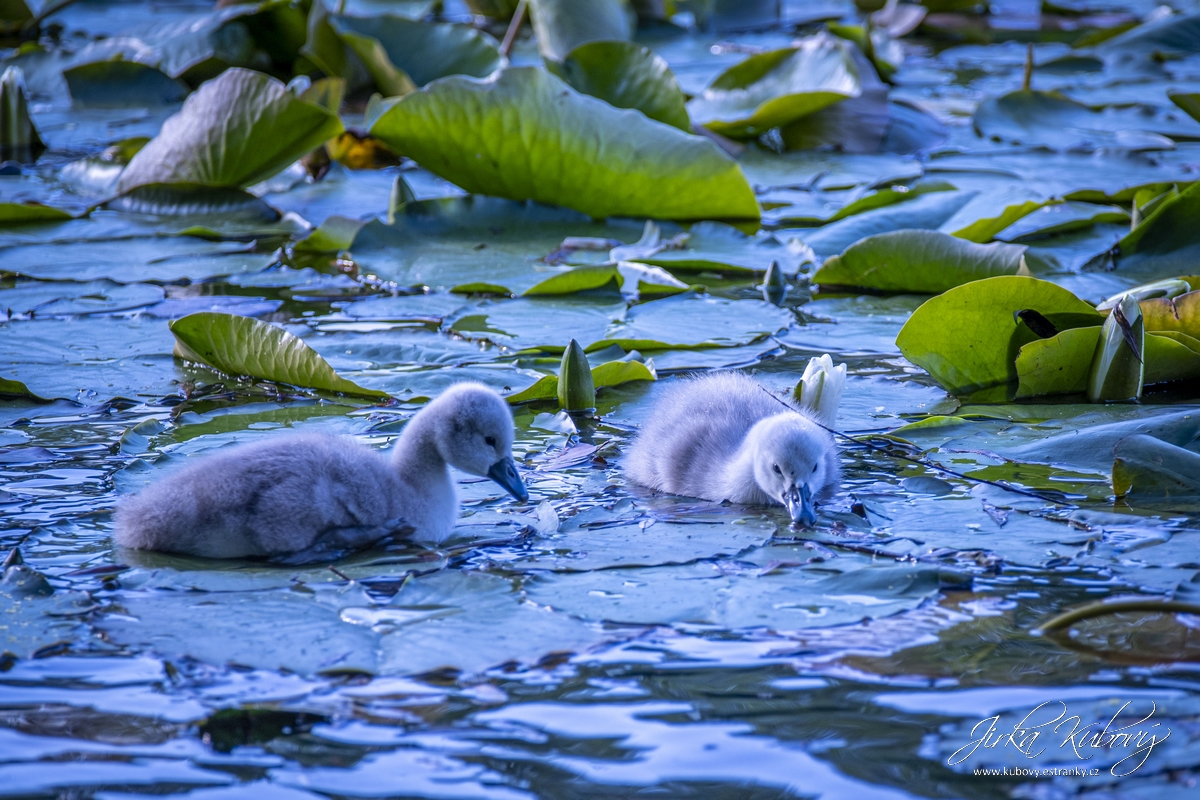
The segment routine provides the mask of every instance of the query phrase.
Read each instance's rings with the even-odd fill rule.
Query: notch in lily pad
[[[169,326],[176,339],[174,354],[181,359],[206,365],[228,375],[249,377],[274,383],[380,400],[391,399],[387,393],[363,387],[338,375],[326,361],[303,341],[285,330],[249,317],[211,312],[200,312],[172,321]]]
[[[572,339],[563,353],[557,384],[557,395],[561,408],[569,413],[591,415],[596,409],[596,394],[590,365],[583,349],[576,340]]]

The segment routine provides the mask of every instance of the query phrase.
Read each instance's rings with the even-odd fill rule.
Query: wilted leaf
[[[687,106],[694,121],[726,137],[749,139],[862,93],[861,81],[850,43],[826,33],[803,39],[798,46],[754,55],[718,76],[703,93]]]
[[[577,91],[600,99],[618,108],[637,109],[652,119],[689,132],[691,127],[684,96],[667,63],[647,47],[624,41],[596,41],[577,46],[554,71]]]
[[[181,111],[167,120],[159,134],[135,155],[118,182],[118,191],[125,192],[142,185],[164,183],[187,183],[226,187],[246,187],[270,177],[343,129],[338,116],[319,106],[299,99],[280,82],[265,75],[245,69],[231,69],[201,87],[187,99]]]
[[[388,398],[386,393],[364,388],[340,377],[325,360],[300,339],[278,327],[248,317],[206,312],[187,316],[170,322],[170,329],[177,339],[176,355],[181,358],[206,364],[229,375],[251,377],[282,384],[373,398]]]
[[[1024,247],[1004,244],[981,245],[936,231],[922,230],[902,230],[868,237],[852,245],[842,255],[828,258],[813,277],[815,284],[850,286],[893,292],[938,293],[971,281],[1002,275],[1028,274],[1023,265]]]
[[[927,301],[914,312],[897,337],[897,345],[909,360],[925,369],[949,392],[961,396],[985,392],[988,399],[1003,400],[1015,390],[1019,380],[1015,362],[1021,347],[1039,338],[1013,315],[1030,308],[1051,321],[1059,330],[1100,325],[1104,319],[1092,307],[1057,285],[1030,277],[1002,276],[965,284]]]
[[[1141,300],[1139,304],[1147,331],[1178,331],[1200,340],[1200,291],[1193,291],[1171,298],[1161,297]]]
[[[371,133],[438,175],[472,192],[564,205],[599,218],[616,214],[670,219],[758,219],[758,204],[738,165],[708,141],[652,121],[638,112],[617,110],[603,102],[577,93],[542,69],[511,67],[482,82],[456,77],[441,79],[385,108],[371,128]]]

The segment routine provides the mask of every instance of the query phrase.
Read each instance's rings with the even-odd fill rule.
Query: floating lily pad
[[[691,126],[683,94],[667,63],[647,47],[624,41],[594,41],[574,47],[554,72],[579,92],[596,97],[618,108],[637,109],[651,119],[690,132]]]
[[[547,72],[533,68],[508,68],[485,82],[450,76],[383,108],[369,132],[428,169],[471,192],[569,206],[599,219],[611,215],[644,216],[666,219],[758,219],[758,205],[739,167],[712,143],[649,120],[637,111],[617,110],[603,102],[578,93]]]
[[[813,277],[813,281],[820,284],[860,287],[884,291],[919,293],[938,293],[971,281],[1002,275],[1029,275],[1023,264],[1024,247],[1002,244],[981,245],[936,231],[911,230],[880,234],[860,240],[840,255],[828,258]]]
[[[1129,500],[1192,501],[1193,505],[1200,502],[1200,454],[1143,434],[1138,434],[1123,439],[1115,446],[1112,479],[1114,493]]]
[[[632,37],[632,21],[624,3],[619,0],[531,0],[530,5],[531,18],[537,40],[539,51],[544,58],[561,62],[576,48],[586,43],[604,40],[626,40]]]

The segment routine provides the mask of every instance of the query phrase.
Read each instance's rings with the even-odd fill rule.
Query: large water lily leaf
[[[819,284],[850,286],[886,291],[922,293],[938,293],[970,281],[1002,275],[1028,274],[1023,265],[1024,247],[1004,244],[981,245],[936,231],[910,230],[880,234],[860,240],[840,255],[827,259],[812,279]]]
[[[1019,378],[1014,364],[1020,347],[1039,337],[1013,316],[1018,312],[1033,310],[1062,329],[1099,325],[1103,321],[1100,314],[1068,291],[1048,282],[1021,276],[1004,276],[965,284],[928,301],[915,312],[897,337],[897,344],[908,359],[924,368],[948,391],[961,396],[995,388],[1015,387]]]
[[[618,110],[597,99],[580,94],[542,69],[508,68],[485,82],[456,77],[442,79],[388,106],[371,126],[371,133],[431,171],[472,192],[561,205],[601,218],[612,215],[643,216],[667,219],[758,219],[759,213],[756,200],[739,167],[710,142],[652,121],[636,111]]]
[[[176,356],[206,364],[232,376],[247,376],[284,384],[372,398],[388,398],[385,392],[364,388],[339,376],[325,360],[300,339],[277,327],[251,318],[227,314],[204,312],[187,316],[170,323],[170,329],[177,339]]]
[[[1117,206],[1108,206],[1072,201],[1059,203],[1048,203],[1025,214],[994,234],[994,238],[1009,242],[1031,241],[1087,229],[1096,225],[1129,223],[1129,213]]]
[[[646,47],[625,41],[595,41],[575,47],[555,70],[558,75],[579,92],[601,99],[618,108],[637,109],[652,119],[690,133],[691,125],[684,98],[674,75],[665,61]]]
[[[589,351],[617,343],[626,351],[704,347],[731,347],[752,343],[785,329],[796,321],[791,312],[759,300],[731,300],[685,294],[635,306],[624,317],[610,324],[603,340],[588,345]]]
[[[734,138],[752,138],[816,112],[831,105],[859,95],[862,90],[858,67],[852,55],[853,44],[827,34],[820,34],[801,41],[798,46],[754,55],[723,73],[698,97],[689,103],[688,110],[694,121],[720,134]]]
[[[161,132],[137,153],[122,174],[117,187],[122,193],[147,184],[184,183],[228,187],[247,187],[275,174],[304,154],[342,131],[342,125],[335,113],[294,96],[280,81],[250,70],[231,68],[190,95],[182,110],[165,123]]]
[[[184,83],[167,75],[154,66],[126,60],[111,60],[83,64],[63,71],[63,76],[67,83],[73,103],[84,106],[98,107],[117,106],[143,106],[163,105],[181,102],[187,95],[190,89]]]
[[[971,191],[944,191],[925,195],[906,202],[869,210],[824,226],[812,232],[798,232],[801,238],[820,256],[831,256],[842,252],[858,241],[869,236],[892,231],[921,229],[930,230],[940,228],[972,200],[978,193]]]
[[[627,40],[632,36],[631,18],[622,0],[531,0],[531,17],[538,44],[539,51],[544,58],[557,61],[563,61],[572,50],[586,43],[605,40]]]

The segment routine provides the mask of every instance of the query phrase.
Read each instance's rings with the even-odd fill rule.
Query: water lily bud
[[[1117,402],[1138,399],[1142,393],[1144,382],[1144,324],[1137,300],[1133,295],[1126,295],[1117,305],[1104,323],[1090,369],[1087,392],[1090,402]]]
[[[394,224],[397,213],[406,203],[415,201],[416,197],[414,192],[404,179],[402,175],[397,175],[395,180],[391,189],[387,214],[387,224]]]
[[[0,77],[0,158],[16,157],[20,160],[31,160],[46,149],[34,126],[29,114],[25,83],[22,69],[17,66],[9,66]]]
[[[834,367],[832,359],[827,353],[819,357],[811,358],[793,394],[795,401],[803,408],[811,412],[819,421],[828,426],[834,425],[841,396],[846,384],[847,367],[844,363]]]
[[[765,301],[778,306],[782,304],[786,296],[788,288],[783,270],[777,261],[772,261],[767,269],[761,289]]]
[[[1127,297],[1132,297],[1138,302],[1150,299],[1161,298],[1172,299],[1193,290],[1188,282],[1179,278],[1173,278],[1153,282],[1134,287],[1108,298],[1097,306],[1097,310],[1102,312],[1111,310],[1116,307]]]
[[[595,390],[590,366],[583,349],[573,338],[563,354],[558,381],[557,393],[560,407],[569,412],[581,413],[594,411],[596,403]]]

